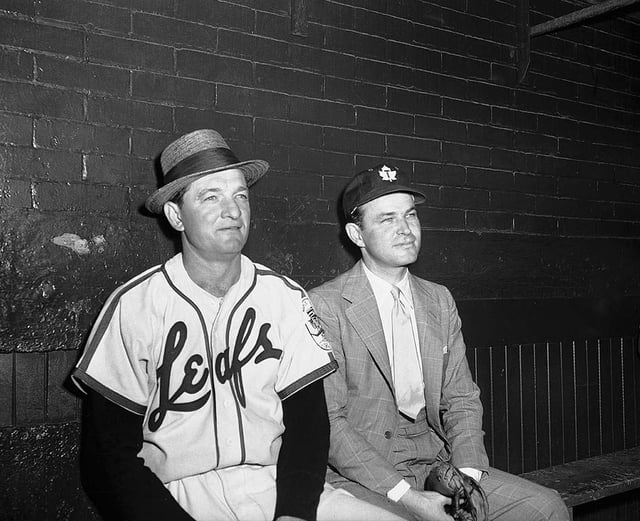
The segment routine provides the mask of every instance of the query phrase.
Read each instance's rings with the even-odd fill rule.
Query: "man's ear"
[[[163,209],[164,214],[171,226],[176,230],[181,232],[184,231],[184,225],[182,221],[181,215],[181,211],[179,206],[176,202],[169,201],[164,204]]]
[[[345,229],[346,233],[350,240],[358,247],[363,248],[364,246],[364,242],[362,238],[361,228],[358,224],[351,222],[345,224]]]

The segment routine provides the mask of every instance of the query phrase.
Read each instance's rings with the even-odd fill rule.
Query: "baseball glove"
[[[455,521],[486,521],[488,517],[488,504],[486,495],[477,481],[463,473],[448,462],[440,462],[433,465],[425,485],[425,490],[435,491],[452,499],[451,505],[445,507],[446,512],[453,517]]]

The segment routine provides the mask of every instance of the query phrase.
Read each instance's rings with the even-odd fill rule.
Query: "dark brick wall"
[[[522,83],[516,82],[516,8],[511,1],[303,1],[308,19],[296,19],[297,34],[292,34],[291,0],[220,1],[172,0],[5,0],[0,2],[0,433],[0,480],[4,489],[13,491],[0,508],[7,519],[92,519],[91,509],[72,492],[80,490],[76,469],[79,400],[66,387],[65,378],[102,303],[115,286],[173,253],[176,244],[163,225],[139,211],[142,203],[156,185],[158,152],[177,135],[205,125],[220,129],[241,158],[260,157],[271,162],[271,174],[254,187],[252,235],[246,253],[311,287],[353,264],[352,252],[342,243],[335,201],[350,174],[384,159],[410,171],[430,198],[421,210],[425,248],[414,271],[451,287],[475,341],[492,340],[481,323],[508,300],[516,299],[524,313],[547,301],[560,302],[631,302],[637,312],[640,281],[640,51],[638,18],[605,18],[531,40],[531,68]],[[531,0],[531,24],[580,8],[570,1]],[[633,311],[621,332],[636,326]],[[63,487],[56,478],[61,472],[69,478]]]

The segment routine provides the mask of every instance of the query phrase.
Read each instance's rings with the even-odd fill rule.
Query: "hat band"
[[[164,185],[181,178],[192,174],[205,172],[209,170],[215,170],[236,164],[240,162],[230,149],[226,148],[214,148],[200,151],[180,161],[172,168],[167,173],[164,177]]]

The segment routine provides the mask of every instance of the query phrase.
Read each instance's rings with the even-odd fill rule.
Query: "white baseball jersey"
[[[242,256],[240,280],[219,300],[198,286],[189,278],[179,253],[163,265],[149,269],[118,289],[109,297],[91,333],[85,350],[73,374],[74,378],[130,411],[144,416],[142,457],[147,465],[165,483],[214,470],[245,464],[276,465],[283,431],[281,401],[311,383],[334,371],[337,365],[305,291],[292,281]]]

